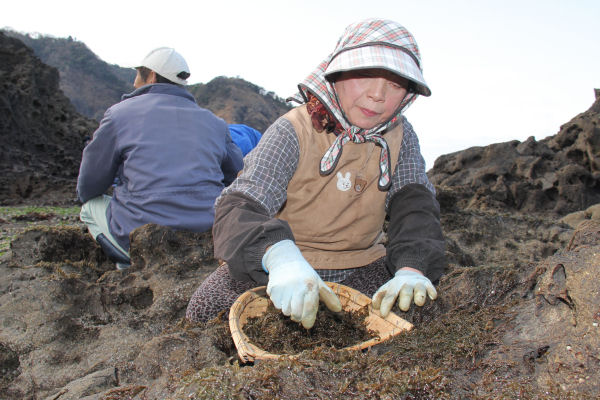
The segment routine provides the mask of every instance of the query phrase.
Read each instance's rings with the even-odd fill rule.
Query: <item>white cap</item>
[[[139,67],[145,67],[154,71],[158,74],[166,78],[175,83],[183,85],[187,85],[187,80],[186,80],[190,73],[189,68],[184,58],[172,48],[166,47],[160,47],[150,52],[140,63]],[[184,78],[178,77],[184,71]]]

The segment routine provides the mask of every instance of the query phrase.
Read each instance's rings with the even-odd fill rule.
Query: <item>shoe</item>
[[[121,271],[125,271],[129,269],[131,265],[127,263],[123,263],[117,262],[116,265],[116,269]]]
[[[130,258],[120,250],[103,234],[99,234],[95,239],[100,246],[103,250],[106,256],[112,261],[118,264],[127,264],[127,269],[130,264]]]

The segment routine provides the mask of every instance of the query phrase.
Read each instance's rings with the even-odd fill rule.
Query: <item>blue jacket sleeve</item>
[[[121,158],[120,153],[117,147],[117,136],[114,130],[114,124],[110,116],[110,110],[108,110],[100,124],[99,128],[94,133],[93,138],[84,149],[77,182],[77,194],[80,201],[84,203],[93,198],[101,195],[107,191],[113,183],[117,173]]]
[[[243,156],[246,156],[258,143],[261,138],[262,134],[257,130],[251,127],[244,124],[228,124],[231,137],[233,141],[241,150]]]
[[[226,137],[226,155],[222,162],[221,166],[224,176],[224,185],[229,186],[236,178],[238,174],[243,168],[243,156],[241,150],[232,140],[228,130]]]

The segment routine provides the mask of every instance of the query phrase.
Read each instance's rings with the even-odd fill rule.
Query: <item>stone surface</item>
[[[492,210],[519,211],[527,213],[551,213],[561,216],[588,208],[600,201],[600,98],[590,108],[562,126],[556,135],[537,141],[532,137],[523,142],[515,141],[494,144],[484,147],[475,147],[439,157],[428,174],[432,183],[443,188],[450,188],[442,202],[448,207],[483,211]]]
[[[0,205],[11,205],[37,202],[46,205],[72,203],[75,198],[75,182],[78,173],[85,136],[91,134],[97,126],[96,122],[78,114],[69,101],[59,89],[59,76],[57,70],[42,63],[23,43],[0,32],[0,137],[2,141],[0,148],[0,168],[3,172],[0,176]]]

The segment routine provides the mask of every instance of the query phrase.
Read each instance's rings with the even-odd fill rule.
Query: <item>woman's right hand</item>
[[[341,304],[339,299],[304,258],[295,243],[290,240],[283,240],[270,247],[262,258],[263,267],[269,275],[269,279],[267,287],[267,293],[276,308],[280,309],[285,316],[290,316],[293,321],[300,322],[306,329],[310,329],[314,324],[318,308],[319,300],[323,301],[328,308],[335,312],[341,311]]]

